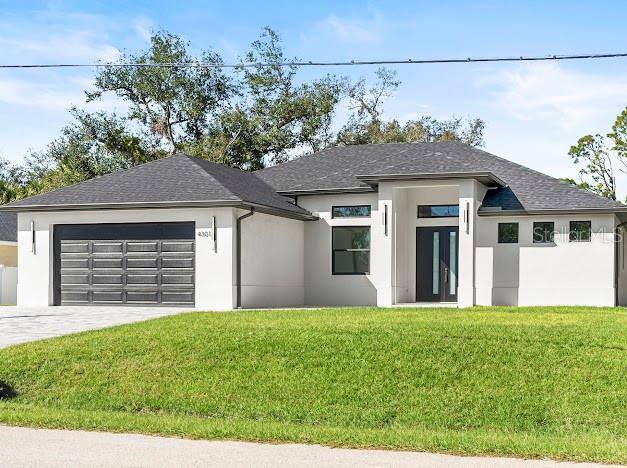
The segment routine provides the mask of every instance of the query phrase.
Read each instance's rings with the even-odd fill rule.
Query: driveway
[[[14,468],[35,466],[46,467],[211,467],[247,468],[288,466],[295,468],[386,467],[479,468],[587,468],[604,466],[585,463],[559,463],[547,460],[524,460],[508,458],[476,457],[467,457],[415,452],[399,452],[379,450],[358,450],[329,448],[316,445],[288,444],[264,444],[247,442],[190,440],[139,435],[8,427],[0,426],[0,465]]]
[[[92,306],[88,307],[75,306],[71,307],[42,307],[36,308],[14,307],[0,307],[0,348],[15,344],[74,333],[82,331],[141,321],[188,311],[190,309],[163,307],[102,307]]]

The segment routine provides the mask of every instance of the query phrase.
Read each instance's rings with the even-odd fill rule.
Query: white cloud
[[[364,18],[352,17],[339,17],[333,14],[329,15],[323,20],[316,24],[321,29],[330,32],[343,42],[354,44],[371,44],[380,42],[382,37],[383,24],[383,20],[380,14],[371,9],[369,17]]]
[[[627,75],[604,75],[573,70],[556,63],[531,63],[522,64],[492,75],[483,77],[476,83],[481,87],[492,87],[493,104],[521,121],[543,120],[557,122],[563,131],[579,127],[607,114],[608,108],[613,112],[627,101]]]
[[[134,20],[132,25],[134,30],[146,43],[150,43],[151,38],[153,32],[155,28],[153,21],[146,17],[139,17]]]

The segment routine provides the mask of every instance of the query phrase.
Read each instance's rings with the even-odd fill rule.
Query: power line
[[[260,63],[247,62],[226,64],[218,63],[196,62],[148,63],[67,63],[45,64],[0,64],[0,69],[52,68],[79,68],[102,67],[149,68],[172,68],[187,67],[210,68],[254,68],[275,67],[340,66],[389,65],[467,63],[508,62],[535,61],[572,60],[614,58],[627,58],[627,53],[601,53],[599,54],[584,54],[564,55],[492,57],[478,58],[452,58],[389,60],[362,60],[340,61],[295,61]]]

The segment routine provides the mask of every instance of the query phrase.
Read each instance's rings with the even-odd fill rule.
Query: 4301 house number
[[[198,231],[198,237],[211,237],[211,232],[208,230],[204,230],[202,231]]]

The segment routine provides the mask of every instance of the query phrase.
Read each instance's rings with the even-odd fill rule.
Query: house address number
[[[208,230],[201,230],[203,231],[198,231],[198,237],[211,237],[211,232]]]

